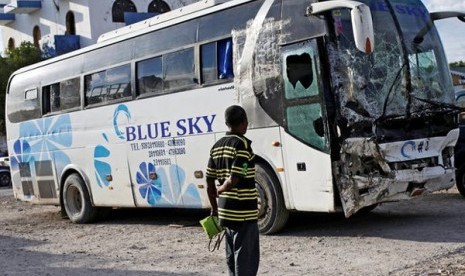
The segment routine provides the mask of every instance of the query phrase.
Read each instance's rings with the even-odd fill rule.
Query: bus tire
[[[92,222],[96,219],[98,212],[97,208],[93,207],[90,198],[88,190],[82,178],[78,174],[74,173],[66,178],[63,189],[63,204],[67,215],[70,220],[74,223],[83,224]]]
[[[259,212],[258,219],[258,226],[261,234],[272,234],[281,230],[285,225],[289,216],[289,212],[286,208],[282,191],[278,180],[275,174],[268,167],[261,163],[255,165],[256,171],[255,181],[258,194],[258,208]]]
[[[465,165],[461,167],[459,168],[461,169],[456,170],[456,186],[460,194],[464,197],[465,197]]]

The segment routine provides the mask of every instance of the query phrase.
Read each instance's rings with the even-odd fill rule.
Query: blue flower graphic
[[[159,178],[155,179],[154,180],[150,179],[150,174],[155,172],[155,166],[151,163],[146,163],[144,162],[139,165],[139,170],[136,175],[136,180],[139,186],[139,191],[142,197],[147,200],[147,201],[151,206],[155,206],[158,201],[160,200],[161,196],[161,189],[162,185]]]
[[[201,208],[201,201],[199,193],[194,183],[185,184],[186,181],[185,172],[182,168],[176,165],[171,165],[169,168],[169,179],[163,167],[156,167],[151,163],[142,162],[139,167],[139,171],[136,176],[137,183],[142,186],[139,187],[139,191],[142,197],[152,206],[164,206],[166,207],[181,206],[193,208]],[[150,180],[149,176],[150,172],[156,172],[157,178],[156,180]]]
[[[65,166],[70,163],[70,157],[61,150],[68,148],[72,145],[72,130],[70,116],[68,115],[63,115],[61,116],[51,117],[20,124],[20,137],[24,137],[25,142],[29,144],[31,157],[38,161],[53,160],[55,161],[55,165],[58,173],[60,173]],[[28,149],[23,146],[23,150]]]
[[[19,170],[19,163],[25,162],[29,162],[31,158],[31,148],[28,142],[23,140],[18,140],[14,143],[13,147],[14,153],[11,157],[10,162],[11,168],[14,172],[15,171]]]

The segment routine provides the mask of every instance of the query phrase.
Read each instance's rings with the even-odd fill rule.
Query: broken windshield
[[[338,10],[333,12],[334,23],[337,40],[337,46],[330,49],[332,69],[336,76],[333,80],[333,84],[336,90],[336,96],[341,108],[342,115],[348,119],[348,125],[363,122],[379,120],[384,118],[397,117],[422,116],[426,112],[430,112],[438,106],[430,103],[454,103],[452,84],[448,75],[447,62],[444,55],[441,43],[435,28],[431,29],[423,38],[422,43],[413,43],[414,38],[429,21],[429,13],[419,0],[392,0],[378,1],[361,0],[371,8],[375,33],[375,50],[373,54],[367,55],[357,50],[353,40],[350,12],[346,10]]]

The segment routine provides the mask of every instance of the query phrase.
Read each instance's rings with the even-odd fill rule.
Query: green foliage
[[[28,65],[36,63],[42,60],[41,55],[41,51],[37,48],[30,42],[22,42],[20,46],[16,48],[12,49],[6,50],[4,54],[5,58],[0,56],[0,103],[5,103],[6,90],[9,78],[13,72],[19,69]],[[0,135],[3,136],[6,134],[5,127],[5,110],[4,105],[0,104],[1,108],[0,109]]]
[[[453,68],[456,67],[465,67],[465,61],[457,61],[459,62],[455,62],[448,64],[451,65],[449,66]]]

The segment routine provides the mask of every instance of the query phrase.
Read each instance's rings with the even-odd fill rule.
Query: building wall
[[[100,24],[94,24],[92,27],[92,44],[96,42],[99,36],[104,33],[120,28],[125,26],[125,23],[112,22],[112,7],[115,0],[99,0],[97,5],[95,0],[86,0],[86,2],[92,2],[92,8],[90,12],[91,16],[90,17],[91,22],[100,22]],[[164,0],[170,6],[171,10],[173,10],[181,7],[199,1],[197,0]],[[133,0],[133,2],[136,6],[138,13],[147,12],[147,9],[152,0]]]
[[[115,0],[47,0],[42,2],[42,8],[36,11],[26,14],[16,14],[16,20],[2,27],[4,47],[7,47],[9,38],[13,38],[17,47],[23,41],[28,41],[33,42],[33,30],[34,26],[39,25],[41,32],[41,36],[44,40],[51,36],[65,34],[66,28],[66,15],[68,11],[73,11],[75,17],[76,27],[76,34],[80,36],[80,40],[81,48],[95,43],[101,34],[126,26],[124,23],[117,23],[112,21],[112,7]],[[165,0],[173,10],[197,1],[199,0]],[[152,0],[132,0],[136,7],[138,12],[146,12],[149,5]]]

